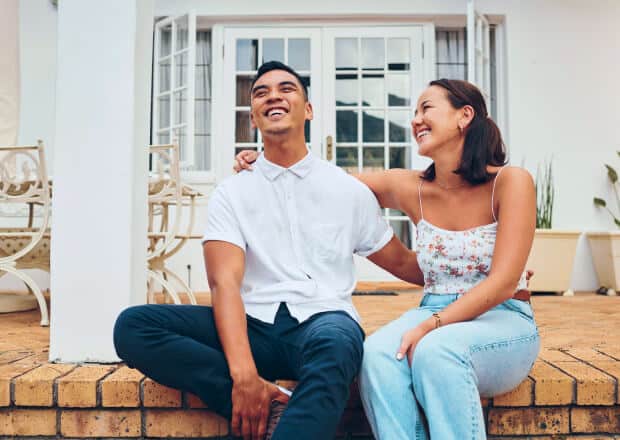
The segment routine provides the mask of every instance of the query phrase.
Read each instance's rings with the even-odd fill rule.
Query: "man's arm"
[[[422,286],[424,283],[424,278],[417,261],[416,253],[410,250],[395,236],[382,248],[378,251],[366,257],[371,261],[389,272],[395,276],[405,281]]]
[[[234,244],[223,241],[207,241],[204,245],[204,254],[210,288],[212,295],[212,303],[217,330],[229,368],[233,383],[232,398],[232,418],[231,422],[233,434],[243,436],[245,440],[252,439],[262,439],[264,435],[271,402],[279,393],[275,385],[263,380],[258,374],[249,343],[245,310],[240,293],[240,289],[245,267],[245,256],[243,250]]]

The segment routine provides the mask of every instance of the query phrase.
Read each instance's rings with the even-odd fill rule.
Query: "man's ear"
[[[250,109],[250,118],[251,128],[256,130],[257,126],[254,119],[254,115],[252,109]]]
[[[306,120],[313,120],[313,109],[312,104],[308,101],[306,101],[305,106],[305,112]]]

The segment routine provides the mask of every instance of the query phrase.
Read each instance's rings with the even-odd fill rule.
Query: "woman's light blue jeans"
[[[451,324],[435,329],[422,338],[415,349],[411,368],[406,359],[398,361],[395,356],[404,333],[457,299],[460,295],[445,295],[425,294],[419,308],[411,310],[371,335],[365,342],[363,362],[359,382],[362,401],[375,437],[379,440],[429,439],[438,440],[474,440],[487,438],[480,397],[489,397],[509,391],[525,379],[537,356],[539,349],[539,337],[530,303],[511,299],[499,305],[471,321]],[[423,420],[422,410],[428,423]]]

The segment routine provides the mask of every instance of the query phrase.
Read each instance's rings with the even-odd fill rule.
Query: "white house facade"
[[[609,218],[592,204],[593,195],[610,196],[603,163],[617,161],[616,150],[620,150],[620,81],[620,2],[613,0],[503,0],[418,0],[262,1],[154,0],[87,2],[76,0],[20,0],[19,5],[19,107],[17,144],[32,144],[39,138],[45,141],[54,190],[52,269],[53,309],[63,320],[52,318],[52,360],[115,360],[108,339],[111,317],[124,306],[141,301],[136,292],[145,281],[139,261],[144,258],[140,233],[145,227],[144,197],[134,190],[145,185],[148,164],[139,163],[145,145],[179,141],[184,181],[207,196],[217,184],[232,172],[232,161],[237,150],[262,148],[260,134],[249,126],[249,82],[261,62],[276,59],[294,66],[307,83],[316,118],[307,127],[307,146],[314,154],[354,172],[400,167],[421,168],[429,163],[419,155],[409,127],[417,97],[429,81],[439,77],[470,79],[483,90],[493,116],[503,132],[512,165],[523,165],[535,175],[538,164],[553,158],[556,193],[554,228],[603,231],[612,228]],[[193,241],[174,257],[172,268],[190,281],[193,290],[208,291],[199,240]],[[587,243],[584,236],[579,243],[571,285],[574,290],[595,290],[598,286]],[[386,209],[385,215],[401,239],[411,247],[415,239],[415,228],[401,212]],[[89,324],[100,332],[100,343],[108,347],[96,353],[70,329]],[[357,260],[359,280],[389,280],[393,278],[363,259]],[[94,250],[81,257],[75,253],[85,241],[117,243],[102,255]],[[206,216],[206,198],[198,208],[195,231],[200,233]],[[70,211],[80,202],[81,218]],[[97,195],[86,200],[85,190]],[[50,283],[44,276],[38,276],[43,285]],[[85,298],[75,302],[78,290]],[[60,290],[70,292],[57,299]]]

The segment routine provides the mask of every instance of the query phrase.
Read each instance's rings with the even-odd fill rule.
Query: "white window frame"
[[[492,116],[501,131],[503,139],[506,145],[510,145],[509,139],[508,108],[507,79],[506,39],[506,34],[504,21],[498,21],[494,23],[495,29],[495,57],[496,79],[496,93],[495,97],[497,102],[496,109],[498,113]]]
[[[490,108],[490,28],[488,19],[483,15],[477,12],[475,8],[474,0],[468,0],[467,9],[467,31],[468,65],[468,80],[477,86],[481,91],[487,103],[487,108]]]
[[[175,130],[185,128],[184,158],[180,163],[181,168],[187,168],[194,165],[195,86],[195,64],[196,58],[195,54],[196,40],[196,14],[192,11],[185,14],[168,17],[155,23],[154,66],[152,96],[153,108],[151,128],[151,134],[154,144],[158,144],[160,132],[166,129],[170,137],[170,143],[175,141]],[[187,84],[179,87],[175,87],[176,56],[187,52]],[[163,128],[159,128],[159,97],[166,94],[170,94],[170,126]],[[162,93],[159,89],[159,66],[160,60],[170,58],[170,88]],[[186,90],[187,95],[184,109],[187,119],[175,125],[175,92]],[[188,29],[188,43],[186,48],[176,50],[177,40],[176,33],[178,20],[187,17]],[[171,47],[170,54],[163,57],[160,54],[161,30],[171,24]]]

